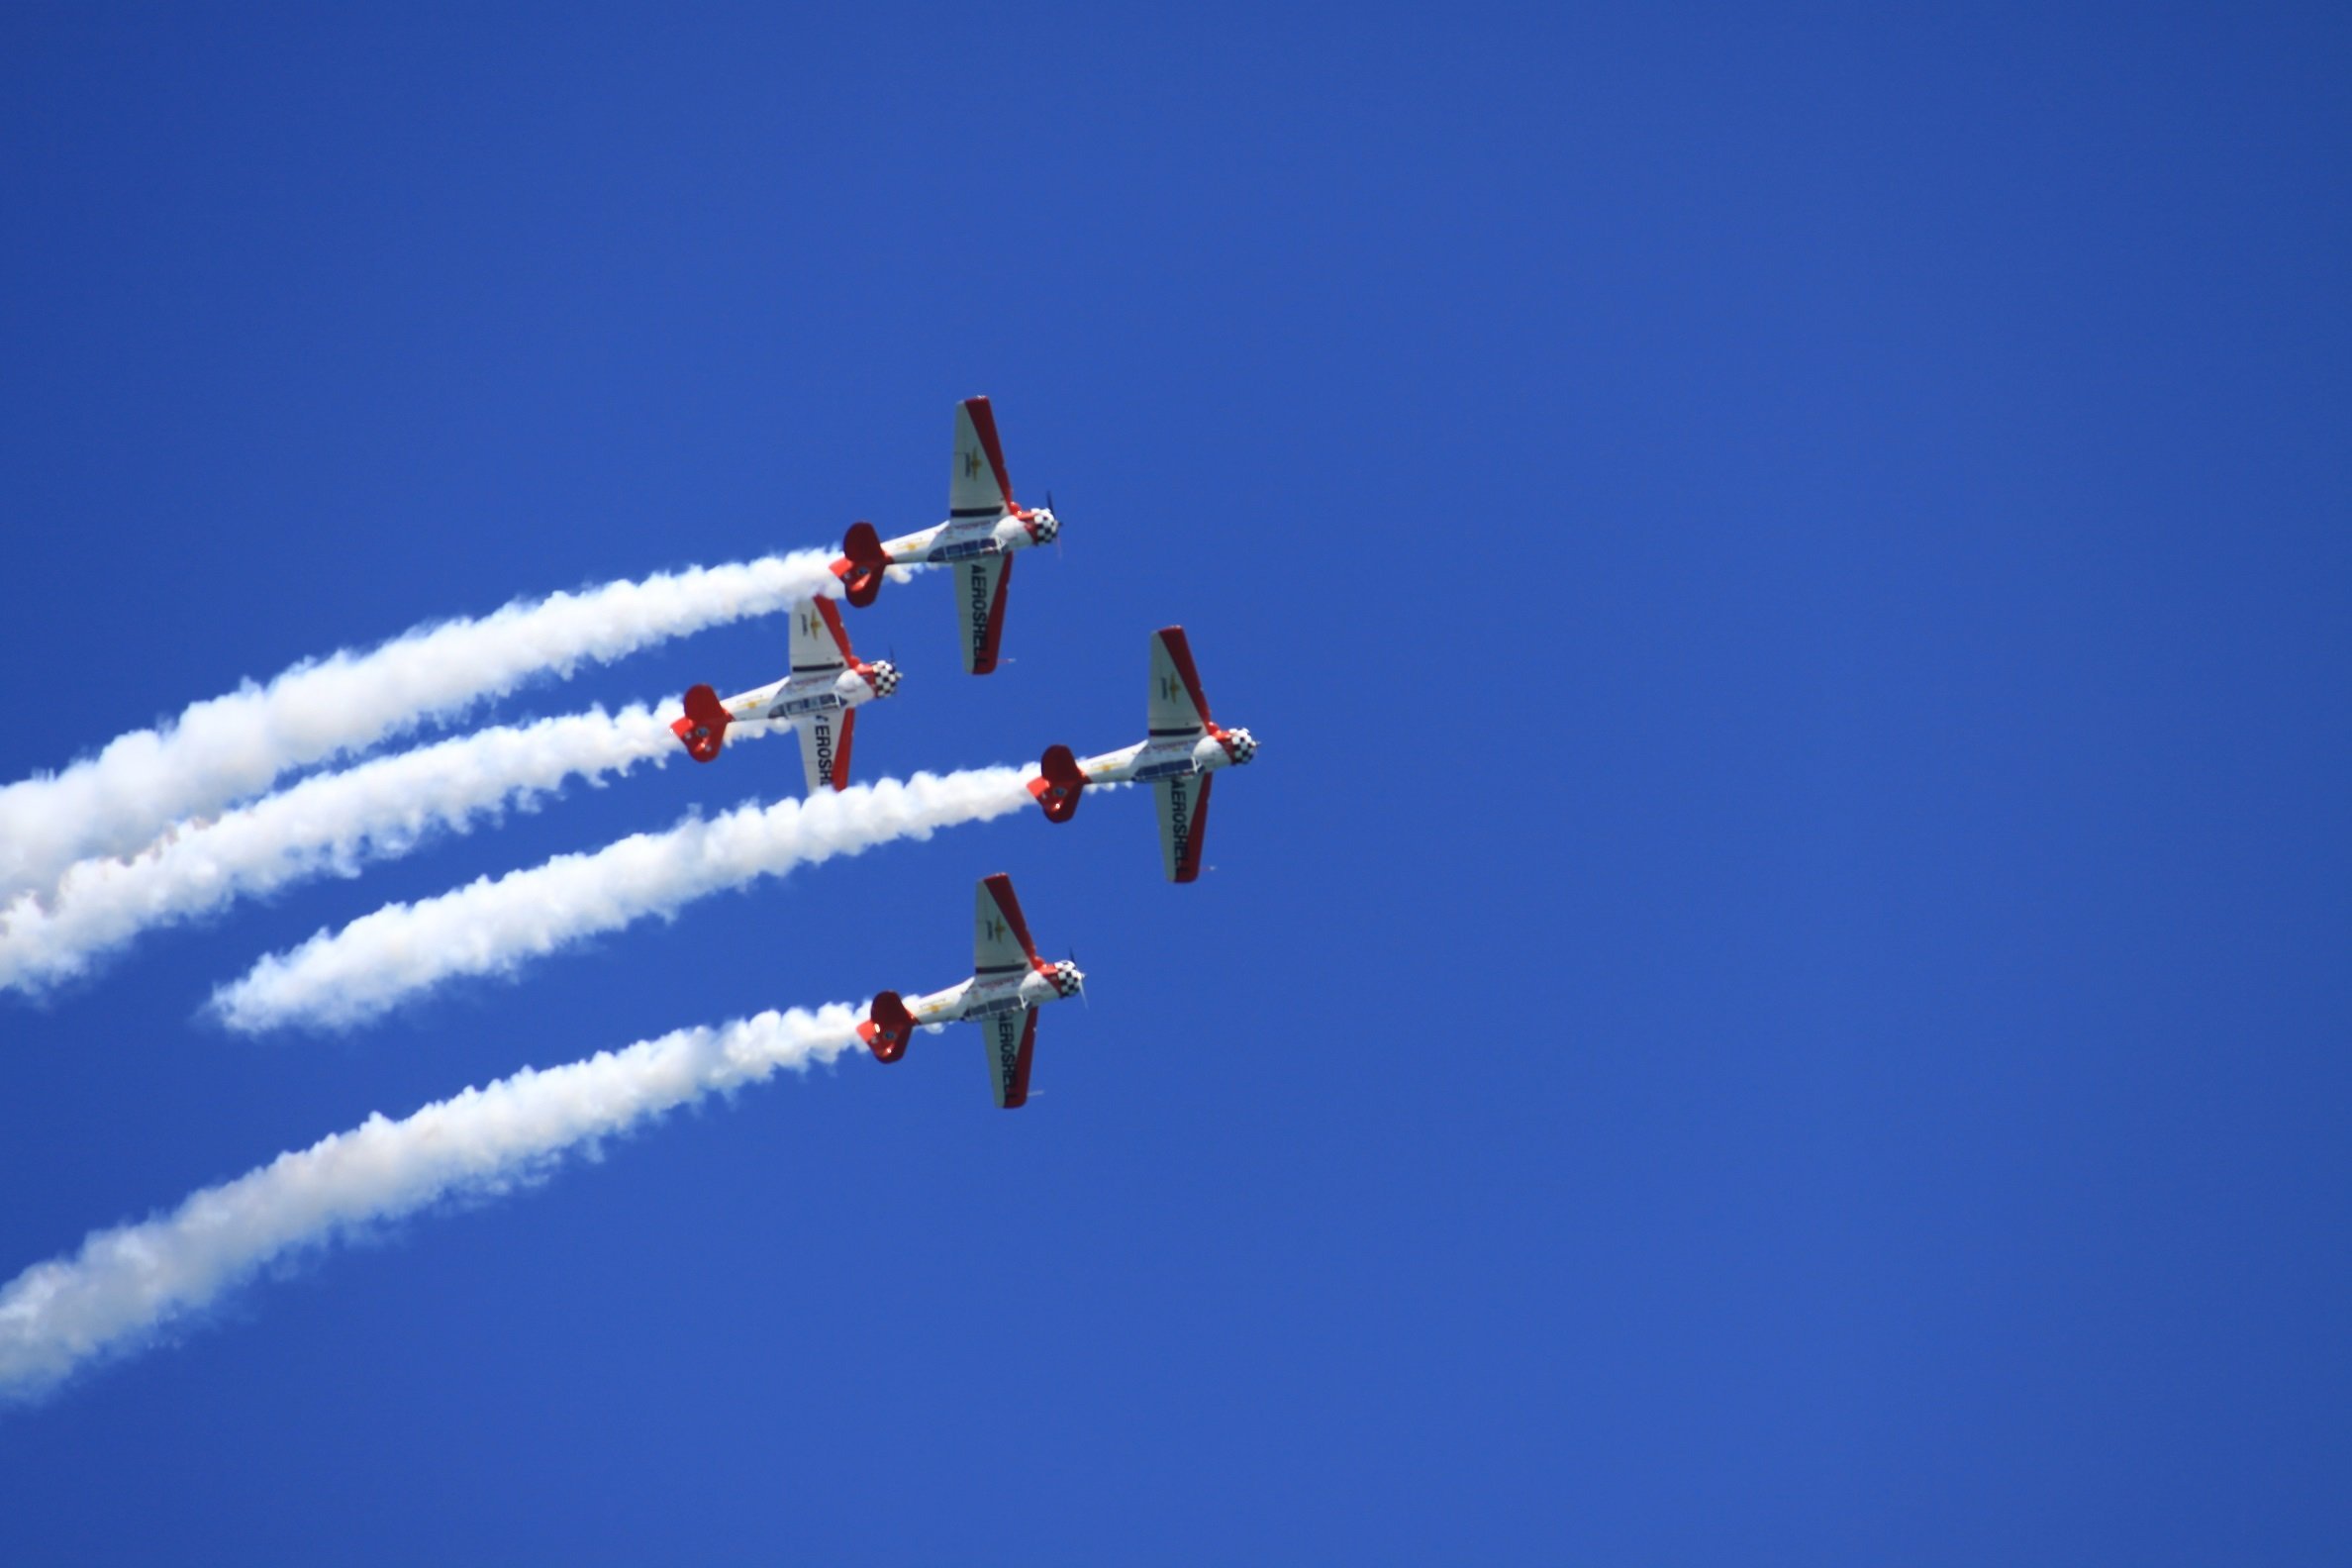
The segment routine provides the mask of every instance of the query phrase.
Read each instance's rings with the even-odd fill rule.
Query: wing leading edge
[[[1035,949],[1008,875],[1000,873],[984,879],[977,888],[974,968],[976,978],[990,978],[1037,967]]]

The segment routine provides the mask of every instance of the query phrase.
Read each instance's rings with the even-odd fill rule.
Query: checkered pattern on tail
[[[1030,513],[1025,520],[1025,525],[1034,544],[1050,543],[1058,535],[1059,523],[1051,511],[1040,508]]]
[[[1219,736],[1233,764],[1245,764],[1253,758],[1256,748],[1256,743],[1248,729],[1233,729],[1220,732]]]
[[[1063,961],[1053,965],[1052,980],[1058,995],[1064,999],[1079,994],[1083,983],[1083,975],[1073,962]]]
[[[896,690],[901,678],[899,670],[886,659],[864,667],[861,671],[878,699],[891,696]]]

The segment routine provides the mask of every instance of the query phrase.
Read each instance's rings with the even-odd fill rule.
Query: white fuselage
[[[992,554],[1010,553],[1052,539],[1058,526],[1049,511],[1038,509],[1031,511],[1009,511],[986,517],[952,518],[930,529],[884,541],[880,546],[892,565],[946,564]]]
[[[974,1021],[1017,1010],[1037,1007],[1061,998],[1065,993],[1051,972],[1025,965],[1021,969],[996,975],[976,976],[943,990],[908,1000],[905,1006],[919,1026],[933,1028],[960,1021]]]
[[[1210,734],[1180,738],[1149,739],[1122,749],[1078,760],[1077,765],[1089,783],[1151,782],[1164,778],[1191,776],[1229,766],[1237,760],[1225,740]]]
[[[874,684],[854,667],[802,676],[791,676],[726,700],[723,705],[732,722],[761,721],[789,725],[853,708],[880,695]]]

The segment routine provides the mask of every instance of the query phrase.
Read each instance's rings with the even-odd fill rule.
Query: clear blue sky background
[[[968,961],[971,879],[1013,871],[1041,940],[1087,962],[1094,1005],[1045,1017],[1030,1110],[995,1114],[969,1030],[675,1118],[530,1192],[417,1220],[255,1286],[176,1338],[0,1419],[7,1560],[2338,1563],[2352,1555],[2349,757],[2352,35],[2342,8],[1157,8],[1143,21],[1084,8],[156,10],[17,4],[0,13],[0,648],[10,701],[0,778],[23,778],[251,675],[522,595],[934,520],[955,398],[993,393],[1021,492],[1056,491],[1068,549],[1023,562],[1000,674],[961,676],[943,585],[893,588],[852,629],[909,674],[857,737],[866,777],[1123,743],[1140,731],[1145,633],[1186,624],[1220,716],[1257,731],[1261,758],[1220,790],[1203,881],[1165,885],[1143,801],[1105,797],[1060,830],[1029,814],[762,885],[345,1036],[233,1039],[195,1016],[210,987],[322,925],[799,783],[788,748],[676,766],[140,946],[93,986],[0,1009],[0,1277],[359,1119],[688,1024],[953,979]],[[500,705],[499,719],[768,677],[785,638],[773,620],[706,635]]]

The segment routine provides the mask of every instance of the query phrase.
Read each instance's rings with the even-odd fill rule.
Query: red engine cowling
[[[851,526],[844,538],[842,557],[833,562],[831,569],[843,584],[844,596],[853,607],[869,607],[878,595],[889,559],[881,547],[877,533],[869,522],[859,521]]]
[[[731,717],[710,685],[696,685],[684,697],[685,716],[670,727],[697,762],[710,762],[720,753]]]
[[[857,1026],[857,1034],[880,1062],[896,1062],[904,1056],[915,1026],[915,1020],[897,993],[885,990],[876,996],[871,1006],[869,1020]]]
[[[1056,744],[1046,749],[1040,760],[1038,777],[1027,786],[1050,822],[1066,823],[1074,816],[1086,779],[1067,745]]]

